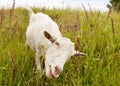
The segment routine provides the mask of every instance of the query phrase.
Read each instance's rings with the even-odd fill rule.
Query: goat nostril
[[[57,65],[55,68],[55,73],[56,75],[60,73],[61,72],[61,68]]]

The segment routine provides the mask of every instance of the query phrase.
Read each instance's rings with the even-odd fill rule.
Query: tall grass
[[[49,10],[45,8],[41,9],[36,8],[32,9],[36,12],[41,11],[49,15],[53,20],[57,22],[63,35],[69,38],[74,42],[75,42],[76,49],[84,52],[88,54],[89,55],[80,59],[77,57],[72,57],[65,65],[64,70],[60,76],[61,77],[57,78],[50,79],[45,76],[46,75],[40,76],[39,71],[36,70],[34,58],[35,58],[34,52],[32,50],[28,51],[26,50],[25,41],[25,34],[29,21],[29,16],[27,11],[23,9],[19,8],[16,9],[15,8],[13,12],[10,17],[8,14],[11,13],[10,9],[4,10],[6,9],[1,9],[0,11],[1,15],[0,16],[0,21],[2,22],[0,25],[0,86],[107,86],[119,86],[120,84],[120,30],[120,22],[119,24],[120,18],[119,13],[114,13],[112,12],[108,14],[107,12],[101,13],[103,12],[89,12],[85,10],[85,12],[81,11],[68,9],[62,10],[57,9]]]

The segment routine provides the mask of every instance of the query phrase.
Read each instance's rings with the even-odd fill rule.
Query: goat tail
[[[28,10],[30,16],[32,16],[34,13],[30,6],[26,6],[22,7],[26,9],[27,10]]]

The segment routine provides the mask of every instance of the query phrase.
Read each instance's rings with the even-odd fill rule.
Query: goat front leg
[[[36,51],[36,59],[35,57],[36,65],[38,70],[41,70],[41,66],[40,61],[41,56],[38,51],[37,53]]]

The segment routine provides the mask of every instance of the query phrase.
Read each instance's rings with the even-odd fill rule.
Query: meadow
[[[42,12],[48,14],[58,25],[63,36],[70,38],[73,42],[75,42],[76,49],[83,52],[88,54],[87,56],[79,57],[73,57],[65,64],[64,69],[60,76],[57,78],[48,79],[45,75],[41,76],[39,72],[36,69],[35,63],[34,58],[35,60],[35,55],[33,51],[31,49],[28,51],[25,44],[26,37],[25,32],[26,34],[26,29],[29,23],[29,15],[27,11],[27,10],[21,8],[11,9],[6,9],[2,8],[4,9],[0,9],[0,86],[120,86],[120,13],[112,12],[111,11],[107,12],[91,11],[93,10],[87,11],[84,9],[83,11],[79,10],[73,10],[69,8],[65,9],[55,9],[51,10],[44,8],[40,9],[36,8],[33,8],[34,12]]]

